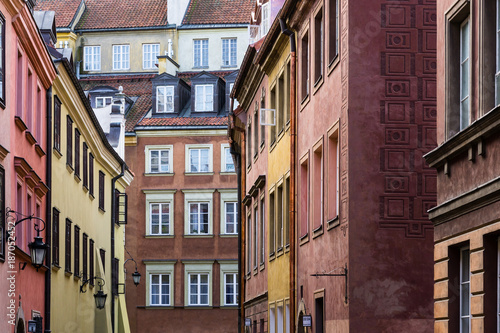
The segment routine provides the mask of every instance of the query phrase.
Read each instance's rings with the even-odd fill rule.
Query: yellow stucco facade
[[[62,332],[111,333],[113,319],[116,332],[130,332],[124,294],[112,296],[112,250],[111,246],[112,204],[112,179],[121,173],[121,162],[104,143],[88,111],[89,106],[83,103],[81,93],[77,90],[67,69],[61,61],[56,64],[59,75],[53,84],[52,123],[52,144],[54,149],[46,154],[52,154],[52,189],[52,226],[53,230],[52,253],[53,263],[51,269],[51,328],[53,332]],[[102,290],[108,295],[104,309],[97,310],[93,296],[99,289],[96,282],[95,286],[85,285],[85,293],[80,292],[80,287],[85,281],[84,265],[87,264],[87,279],[91,273],[92,257],[94,264],[94,275],[106,280]],[[123,271],[124,255],[124,225],[113,224],[115,244],[115,258],[119,259],[118,270],[118,282],[123,284],[125,276]],[[134,177],[129,170],[116,183],[116,189],[123,193]],[[68,161],[68,127],[72,132],[71,152],[72,158]],[[60,121],[60,142],[58,145],[54,127],[58,117]],[[104,189],[100,192],[100,174],[104,174]],[[104,194],[104,209],[100,208],[100,193]],[[111,313],[112,297],[115,299],[114,319]],[[87,162],[84,162],[85,144],[88,148],[87,153]],[[90,153],[94,157],[92,171],[90,161]],[[60,102],[60,115],[54,112]],[[73,126],[67,126],[69,117]],[[93,190],[90,174],[93,173]],[[79,153],[74,145],[79,144]],[[67,252],[67,244],[69,244],[69,256]],[[77,143],[77,130],[80,135]],[[66,242],[68,235],[71,242]],[[79,171],[77,164],[77,157],[79,162]],[[88,169],[88,177],[84,174]]]
[[[276,110],[276,126],[266,126],[267,145],[269,145],[267,185],[270,206],[268,210],[268,233],[269,245],[268,284],[268,304],[269,318],[268,323],[270,331],[273,331],[270,326],[275,325],[275,332],[284,331],[289,323],[290,282],[289,221],[290,163],[290,100],[286,95],[289,91],[290,77],[289,72],[290,50],[288,38],[281,35],[276,42],[272,51],[265,61],[263,67],[268,77],[268,104],[270,108]]]

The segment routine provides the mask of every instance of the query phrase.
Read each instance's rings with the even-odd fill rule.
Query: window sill
[[[210,67],[208,66],[193,66],[192,69],[207,69]]]
[[[70,271],[65,270],[65,276],[67,277],[71,277],[72,276],[72,272]]]
[[[77,281],[81,280],[81,276],[79,275],[75,275],[73,276],[75,281]]]
[[[54,263],[53,265],[52,263],[52,269],[55,271],[59,271],[61,268],[58,264]]]
[[[328,66],[328,76],[332,73],[335,68],[336,68],[340,61],[340,57],[338,53],[337,53]]]
[[[33,145],[37,143],[37,141],[33,135],[30,131],[25,131],[25,136],[28,141],[31,145]]]
[[[224,238],[235,238],[239,235],[237,234],[219,234],[219,237]]]
[[[308,241],[309,243],[309,235],[307,232],[304,236],[300,237],[299,244],[299,246],[301,246],[307,243]]]
[[[288,253],[290,250],[290,244],[286,244],[288,245],[285,245],[285,253]]]
[[[73,168],[70,164],[66,163],[66,168],[70,174],[73,173],[74,169]]]
[[[53,154],[59,159],[63,156],[61,152],[56,148],[54,146],[53,150]]]
[[[319,75],[321,76],[318,78],[314,84],[313,90],[313,94],[314,96],[319,89],[320,89],[323,84],[324,80],[323,79],[323,75]]]
[[[220,175],[236,175],[236,172],[232,171],[222,171],[221,170]]]
[[[82,187],[83,191],[86,193],[89,191],[88,186],[84,184]]]
[[[260,271],[263,271],[265,268],[265,264],[266,263],[262,262],[260,264],[259,270],[260,268]]]
[[[187,234],[186,236],[186,234],[182,236],[185,238],[212,238],[215,236],[212,234],[203,234],[197,235]]]
[[[100,207],[98,209],[101,214],[105,214],[106,210],[105,212],[104,208]]]
[[[143,175],[147,177],[158,176],[174,176],[174,173],[144,173]]]
[[[170,234],[168,235],[145,235],[144,237],[147,239],[159,239],[174,238],[174,235]]]
[[[222,305],[221,304],[220,309],[227,310],[234,310],[238,309],[238,306],[236,305]]]
[[[185,308],[183,309],[191,309],[195,310],[196,308],[196,310],[203,309],[212,309],[214,308],[210,305],[188,305],[183,307]]]
[[[270,153],[273,151],[277,144],[277,140],[273,140],[275,141],[272,141],[270,145],[269,152]]]
[[[221,65],[221,69],[237,68],[237,67],[236,63],[235,65]]]
[[[320,225],[320,226],[314,229],[312,233],[312,238],[314,239],[320,236],[324,233],[323,225]]]
[[[327,230],[330,230],[340,225],[340,222],[338,214],[336,217],[331,220],[330,219],[327,223]]]
[[[273,252],[269,254],[269,262],[273,261],[276,257],[275,254],[275,252]]]
[[[309,99],[309,94],[307,94],[302,100],[300,103],[300,111],[301,111],[306,107],[309,102],[310,98]]]
[[[23,120],[18,116],[15,116],[15,123],[18,128],[23,132],[27,129],[27,127]]]
[[[185,172],[184,175],[187,176],[213,176],[214,174],[214,172]]]
[[[174,307],[169,305],[147,305],[149,306],[141,307],[147,310],[163,310],[174,309]]]
[[[35,150],[39,156],[40,157],[42,157],[46,155],[46,154],[42,147],[38,144],[35,145]]]
[[[82,182],[81,181],[80,176],[75,173],[74,176],[75,181],[78,183]]]
[[[253,274],[254,276],[258,274],[259,271],[258,266],[255,266],[253,269]]]
[[[93,199],[94,201],[95,197],[93,193],[89,193],[89,196],[92,201]]]
[[[263,149],[264,151],[265,145],[265,141],[261,141],[260,146],[260,151],[262,154]]]

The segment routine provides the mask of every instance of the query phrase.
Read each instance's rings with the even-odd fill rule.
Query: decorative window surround
[[[113,45],[113,70],[126,70],[130,69],[130,45]]]
[[[234,174],[236,172],[235,169],[234,162],[232,158],[232,156],[230,152],[230,145],[228,144],[222,144],[221,147],[221,172]]]
[[[217,189],[220,194],[220,213],[221,211],[220,218],[220,230],[221,234],[228,235],[232,235],[237,236],[238,232],[237,215],[237,210],[234,214],[235,219],[234,222],[234,232],[228,232],[226,224],[226,203],[237,203],[238,200],[237,195],[237,190],[229,189]],[[238,209],[235,204],[235,209]]]
[[[173,306],[174,294],[174,271],[175,261],[169,262],[152,262],[144,262],[146,266],[146,302],[147,306]],[[153,304],[152,293],[152,275],[161,275],[169,277],[169,289],[167,302],[162,302],[161,296],[158,304]]]
[[[173,173],[173,145],[149,145],[145,147],[145,172],[149,174],[156,174]],[[162,171],[161,156],[158,157],[158,171],[152,171],[152,166],[154,170],[155,169],[151,162],[151,153],[154,151],[160,152],[163,151],[168,151],[168,156],[167,167],[168,171]]]
[[[191,306],[206,306],[211,307],[212,305],[213,281],[212,282],[213,274],[213,267],[214,261],[199,261],[201,262],[193,261],[181,261],[184,265],[184,298],[186,307]],[[190,301],[190,274],[208,274],[208,300],[207,304],[192,304]],[[199,294],[199,288],[198,291]]]
[[[143,69],[156,69],[156,64],[158,64],[158,58],[156,57],[160,55],[160,44],[143,44]]]
[[[181,190],[184,194],[184,236],[188,235],[194,237],[199,236],[204,237],[202,236],[213,235],[213,197],[214,189],[197,189],[193,190]],[[208,233],[200,234],[190,234],[190,203],[208,203]]]
[[[185,167],[186,173],[195,174],[203,174],[212,173],[213,171],[213,145],[211,144],[203,144],[199,145],[185,145]],[[206,171],[194,171],[191,168],[190,154],[191,154],[190,150],[198,150],[200,149],[208,149],[208,170]],[[200,163],[197,165],[200,166],[202,161],[199,161]]]
[[[146,196],[146,214],[145,218],[146,224],[146,236],[170,236],[174,235],[174,195],[176,192],[176,190],[143,190],[143,192]],[[158,234],[152,234],[151,213],[151,204],[155,203],[170,204],[169,211],[169,233],[165,234],[160,233]]]
[[[100,46],[85,46],[84,49],[84,70],[87,71],[100,71],[101,69],[101,61]]]
[[[238,264],[236,260],[234,261],[229,261],[219,262],[220,268],[220,306],[238,306]],[[231,275],[236,279],[232,281],[227,281],[227,275]],[[232,293],[228,289],[231,284],[233,288]],[[228,302],[228,297],[232,298],[232,302]]]
[[[174,86],[156,86],[156,113],[173,113],[175,109],[174,108]]]

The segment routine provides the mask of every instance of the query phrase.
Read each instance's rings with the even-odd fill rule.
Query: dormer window
[[[174,112],[174,86],[158,86],[156,91],[157,95],[156,103],[156,113]]]
[[[195,88],[195,111],[203,112],[204,111],[213,111],[213,85],[196,85]]]
[[[108,105],[111,105],[112,103],[112,97],[96,97],[96,108],[103,108]]]

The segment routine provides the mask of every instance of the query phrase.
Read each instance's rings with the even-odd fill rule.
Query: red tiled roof
[[[69,27],[76,14],[77,11],[82,1],[83,0],[37,0],[35,10],[40,11],[55,11],[56,15],[55,16],[56,27]]]
[[[227,126],[228,122],[228,117],[169,117],[167,118],[145,118],[140,121],[136,126]]]
[[[167,0],[85,0],[86,7],[85,11],[76,28],[77,29],[101,29],[120,28],[143,27],[150,27],[163,26],[167,25]]]
[[[191,0],[182,23],[184,25],[213,24],[228,24],[249,23],[253,6],[254,0]]]

